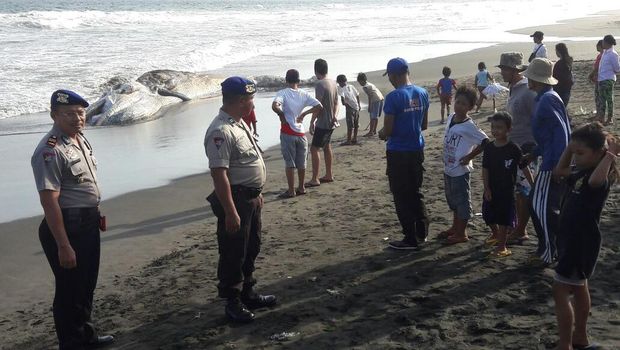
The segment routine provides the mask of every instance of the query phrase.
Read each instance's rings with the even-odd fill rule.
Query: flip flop
[[[318,179],[321,181],[319,182],[324,183],[329,183],[334,182],[334,179],[328,179],[324,177]]]
[[[340,143],[340,146],[345,146],[352,145],[353,143],[349,141],[345,141],[345,142]]]
[[[513,253],[509,250],[507,249],[503,249],[505,250],[499,251],[493,250],[489,255],[490,258],[501,258],[510,256]]]
[[[596,343],[591,343],[588,345],[584,345],[572,344],[573,349],[576,350],[595,350],[600,348],[600,344]]]
[[[452,235],[448,237],[442,244],[447,245],[453,245],[461,243],[465,243],[469,241],[469,238],[467,237],[456,237]]]
[[[497,239],[492,237],[493,236],[490,236],[486,238],[484,243],[485,243],[486,246],[492,246],[496,245],[497,242],[498,244],[498,240]]]
[[[277,196],[277,198],[283,199],[294,198],[295,196],[295,194],[292,194],[287,191],[285,191]]]
[[[507,238],[507,243],[512,244],[523,244],[523,242],[529,240],[530,238],[528,235],[515,237],[511,237],[510,234]]]
[[[316,187],[320,186],[320,182],[319,184],[315,183],[308,182],[303,185],[306,187]]]
[[[304,195],[308,193],[305,191],[301,192],[303,191],[295,190],[295,194],[299,196],[300,195]]]
[[[447,231],[443,231],[436,235],[438,236],[435,236],[439,239],[446,239],[450,236],[454,234],[453,233],[446,230]]]

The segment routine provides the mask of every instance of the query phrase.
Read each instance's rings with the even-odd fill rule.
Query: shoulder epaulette
[[[57,142],[57,136],[53,135],[49,137],[46,143],[48,146],[52,147],[52,148],[56,146]]]

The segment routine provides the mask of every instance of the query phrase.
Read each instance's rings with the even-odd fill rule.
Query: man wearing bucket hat
[[[228,77],[221,85],[222,89],[223,105],[206,132],[204,143],[205,151],[208,158],[215,190],[207,198],[217,219],[217,236],[219,251],[219,258],[217,276],[219,280],[218,293],[220,297],[227,299],[225,314],[232,321],[245,323],[253,321],[255,316],[249,309],[275,305],[276,297],[272,295],[261,295],[252,290],[257,281],[254,277],[255,261],[260,251],[261,235],[261,213],[263,205],[262,191],[266,178],[266,168],[260,151],[247,125],[241,121],[242,117],[248,115],[254,107],[253,101],[257,86],[253,81],[240,77]]]
[[[542,160],[532,193],[530,195],[530,208],[533,222],[538,238],[538,248],[536,254],[539,259],[535,259],[531,262],[540,262],[544,264],[551,264],[556,257],[555,237],[557,228],[560,206],[561,186],[552,179],[552,172],[568,143],[571,131],[565,107],[560,97],[552,88],[558,81],[552,77],[553,63],[545,58],[536,58],[530,64],[524,74],[528,79],[529,88],[537,93],[535,110],[532,119],[532,132],[537,145],[535,149],[525,157],[530,160],[542,155]]]
[[[85,108],[89,106],[88,102],[76,93],[68,90],[57,90],[51,96],[51,117],[54,121],[51,131],[43,137],[32,157],[31,163],[40,200],[45,216],[39,227],[39,237],[43,250],[55,277],[56,286],[52,311],[60,349],[80,349],[107,345],[115,341],[112,335],[99,336],[91,320],[94,292],[97,283],[100,259],[100,229],[105,230],[105,224],[99,212],[100,193],[97,175],[97,164],[91,146],[82,133],[85,123]]]
[[[523,64],[523,54],[520,52],[501,53],[499,67],[503,80],[509,84],[510,92],[506,107],[513,119],[512,128],[510,135],[510,140],[519,145],[524,153],[528,153],[536,145],[532,133],[531,120],[535,104],[536,93],[528,88],[528,79],[523,76],[523,71],[527,70],[527,66]],[[512,243],[530,239],[526,232],[526,227],[530,217],[529,211],[528,198],[531,187],[520,168],[517,172],[519,181],[517,184],[516,209],[517,213],[517,225],[513,232],[509,235],[508,240]],[[536,162],[534,160],[530,165],[530,173],[535,174]]]

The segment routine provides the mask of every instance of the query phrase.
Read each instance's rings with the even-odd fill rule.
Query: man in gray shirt
[[[337,125],[337,117],[339,109],[339,97],[337,89],[337,85],[334,80],[327,78],[328,68],[327,62],[322,59],[316,59],[314,66],[315,74],[318,80],[315,89],[315,96],[324,108],[320,112],[314,113],[310,124],[310,132],[313,136],[311,147],[312,167],[312,179],[305,185],[309,187],[319,186],[322,183],[334,182],[332,170],[332,151],[330,143],[332,133]],[[325,159],[325,175],[319,179],[320,165],[320,156],[319,151],[322,147]]]
[[[506,108],[513,118],[512,129],[510,135],[510,140],[520,146],[524,153],[528,153],[535,145],[531,127],[531,119],[533,114],[535,103],[536,93],[528,88],[528,80],[522,75],[528,66],[523,65],[523,54],[519,52],[501,53],[500,63],[497,67],[501,69],[501,74],[504,81],[509,83],[510,93]],[[525,230],[530,217],[528,203],[528,198],[531,186],[520,181],[517,185],[516,207],[517,211],[517,225],[514,231],[509,235],[508,239],[513,242],[527,240],[529,238]],[[536,170],[531,168],[530,171],[534,176]],[[531,166],[535,169],[535,162],[531,162]],[[521,178],[523,173],[519,171],[518,173]]]

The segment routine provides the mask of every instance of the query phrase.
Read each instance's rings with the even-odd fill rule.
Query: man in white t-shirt
[[[547,52],[546,47],[542,42],[544,38],[544,33],[540,31],[536,31],[529,37],[532,37],[535,44],[532,52],[528,60],[528,62],[533,62],[531,61],[535,58],[547,58]]]
[[[359,126],[359,117],[360,105],[359,93],[353,85],[347,83],[346,75],[338,75],[336,80],[339,86],[337,87],[338,93],[346,110],[347,137],[347,141],[342,143],[341,145],[352,145],[357,144],[357,137]]]
[[[306,115],[322,111],[322,106],[320,102],[306,91],[298,88],[300,80],[298,71],[294,69],[287,70],[285,79],[289,87],[278,91],[272,105],[272,110],[279,116],[281,124],[280,136],[282,156],[285,162],[285,169],[288,185],[288,190],[279,195],[280,198],[291,198],[297,195],[302,195],[306,193],[304,183],[308,144],[305,134],[303,124],[297,122],[297,118],[303,119]],[[295,191],[294,183],[294,172],[297,168],[299,185]],[[306,111],[302,111],[307,107],[312,107]]]

